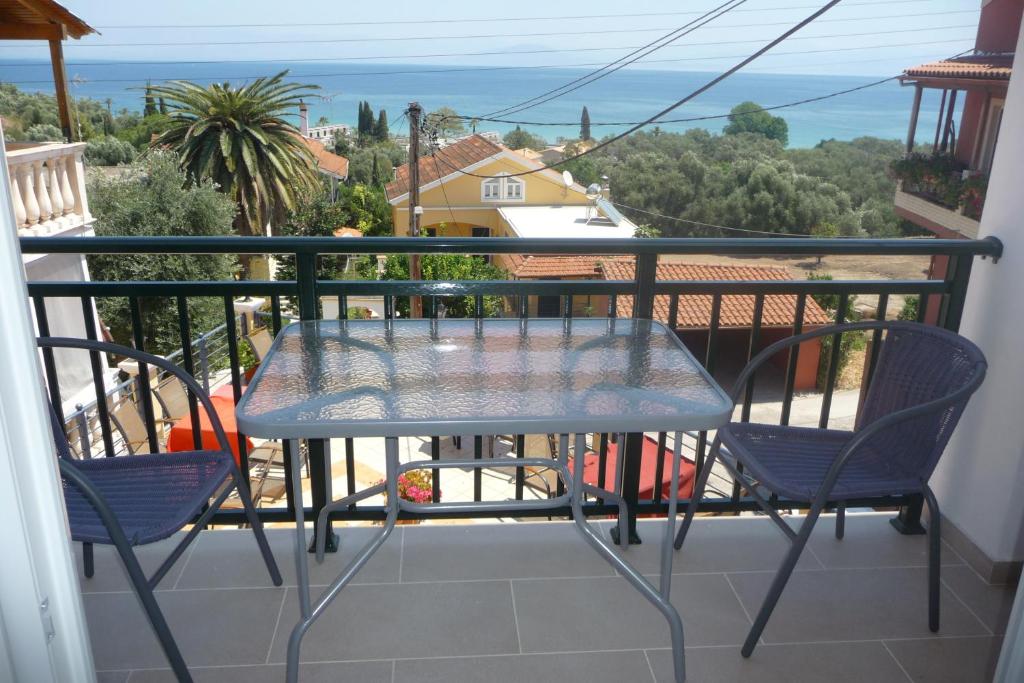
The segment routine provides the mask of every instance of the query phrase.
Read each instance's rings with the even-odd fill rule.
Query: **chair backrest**
[[[267,327],[263,327],[255,330],[250,334],[246,338],[257,360],[261,362],[265,358],[273,343],[274,339]]]
[[[943,398],[971,385],[975,388],[984,376],[986,365],[984,355],[972,342],[952,332],[940,328],[913,323],[889,325],[882,342],[874,372],[856,428],[861,429],[894,412]],[[888,471],[928,481],[970,397],[969,391],[954,403],[924,415],[884,428],[866,444],[861,457],[874,459]]]
[[[154,393],[166,419],[171,420],[178,420],[189,413],[189,407],[188,394],[176,376],[170,375],[160,382],[155,389]]]
[[[112,354],[116,356],[129,358],[141,362],[170,374],[183,385],[184,389],[193,395],[201,407],[205,409],[220,450],[231,453],[232,449],[219,417],[208,395],[192,376],[183,369],[161,357],[131,348],[111,343],[82,339],[59,337],[39,337],[36,344],[41,348],[62,348],[75,349]],[[143,426],[143,433],[146,429],[137,409],[129,401],[128,405]],[[66,437],[60,427],[61,439],[58,439],[58,449],[62,439],[66,443]],[[53,425],[56,438],[59,420]],[[126,419],[131,420],[130,414]]]
[[[110,412],[111,417],[120,432],[131,454],[135,454],[141,451],[149,452],[148,435],[145,423],[135,403],[129,399],[124,399],[114,406]]]

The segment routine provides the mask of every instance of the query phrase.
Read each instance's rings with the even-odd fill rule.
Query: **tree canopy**
[[[96,218],[95,231],[98,236],[223,236],[231,234],[236,205],[208,180],[188,184],[172,153],[156,150],[134,164],[126,174],[111,178],[90,174],[88,189],[91,211]],[[89,255],[88,262],[91,278],[100,281],[125,281],[224,280],[232,277],[235,266],[233,259],[226,255],[155,255],[135,254],[128,257],[121,255]],[[142,297],[139,302],[147,351],[164,354],[181,347],[176,308],[172,299]],[[131,317],[126,298],[97,298],[98,313],[118,343],[132,345]],[[218,298],[195,297],[189,300],[190,320],[197,335],[224,322],[223,304]]]
[[[527,131],[522,130],[518,124],[515,129],[509,132],[503,137],[503,141],[506,146],[512,149],[516,149],[529,148],[535,150],[541,150],[547,147],[547,142],[542,138]]]
[[[784,148],[788,143],[788,125],[782,117],[771,115],[755,102],[747,101],[739,104],[732,108],[729,115],[729,122],[723,132],[728,135],[743,133],[758,133],[770,139],[779,141]]]
[[[308,96],[315,86],[284,82],[285,71],[271,77],[257,79],[237,87],[227,83],[203,86],[181,80],[152,88],[168,102],[170,125],[153,143],[154,148],[168,147],[176,153],[189,181],[195,183],[209,178],[239,206],[235,227],[240,235],[261,235],[267,225],[276,226],[295,208],[298,195],[320,183],[315,161],[295,127],[284,118],[296,110],[303,96]]]
[[[581,114],[580,139],[584,141],[591,139],[591,125],[590,116],[587,107],[584,106]]]
[[[454,254],[428,254],[421,257],[422,280],[499,280],[508,278],[508,274],[503,270],[485,262],[477,256]],[[475,309],[474,297],[469,296],[438,297],[446,310],[446,317],[455,318],[473,317]],[[380,279],[387,280],[409,280],[409,257],[404,254],[394,254],[388,256],[384,264],[384,271]],[[484,296],[484,314],[489,317],[498,315],[502,305],[502,298],[498,296]],[[362,260],[359,269],[366,279],[376,279],[377,262],[371,258]],[[396,308],[401,316],[409,317],[409,297],[396,297]]]
[[[455,137],[464,134],[466,129],[463,119],[459,118],[459,114],[454,109],[444,106],[427,114],[425,118],[425,122],[428,128],[436,132],[439,137]]]

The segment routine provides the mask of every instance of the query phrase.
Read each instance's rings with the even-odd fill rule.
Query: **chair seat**
[[[151,543],[172,535],[193,519],[230,475],[233,460],[229,453],[214,451],[197,451],[166,454],[111,457],[102,457],[72,463],[88,478],[104,497],[132,545]],[[72,537],[75,541],[110,544],[112,540],[98,513],[91,503],[72,482],[64,480],[64,491]]]
[[[778,495],[801,501],[811,501],[823,482],[835,458],[855,433],[846,431],[746,423],[731,423],[719,431],[722,442],[744,467],[745,473]],[[866,445],[844,467],[829,497],[831,501],[922,492],[921,479],[909,477],[886,466],[890,460]]]

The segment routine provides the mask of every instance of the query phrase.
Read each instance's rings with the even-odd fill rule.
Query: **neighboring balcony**
[[[15,217],[19,236],[71,236],[85,232],[93,221],[86,194],[83,155],[86,143],[11,143],[7,150],[7,159]]]
[[[892,164],[892,171],[898,182],[894,200],[896,212],[902,217],[943,237],[961,236],[974,239],[978,236],[980,219],[983,212],[988,179],[984,173],[972,170],[954,158],[943,154],[931,155],[913,154]]]

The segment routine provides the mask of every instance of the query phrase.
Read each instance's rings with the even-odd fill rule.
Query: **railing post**
[[[308,466],[308,475],[310,479],[311,499],[314,517],[331,499],[331,461],[329,449],[330,441],[310,439],[307,443],[309,461]],[[296,275],[298,290],[298,304],[301,321],[316,321],[319,317],[316,265],[316,254],[299,252],[296,256]],[[328,521],[326,545],[327,552],[336,552],[338,548],[338,538]],[[309,549],[312,553],[315,549],[316,539],[315,534]],[[286,454],[297,458],[299,454]],[[301,486],[301,482],[296,482],[295,486]]]
[[[636,507],[639,502],[639,492],[644,434],[640,433],[630,433],[626,435],[625,442],[618,445],[619,456],[622,460],[620,491],[629,509],[629,544],[638,544],[642,542],[636,530]],[[657,258],[657,254],[638,254],[636,258],[634,304],[633,317],[637,319],[653,319]],[[621,546],[626,540],[618,538],[618,526],[611,530],[613,540]]]
[[[202,335],[197,341],[199,356],[200,369],[204,391],[208,394],[210,393],[210,388],[209,355],[206,336]]]
[[[88,422],[82,404],[75,404],[76,414],[75,419],[79,437],[80,447],[82,453],[83,459],[91,459],[91,446],[89,436]]]

